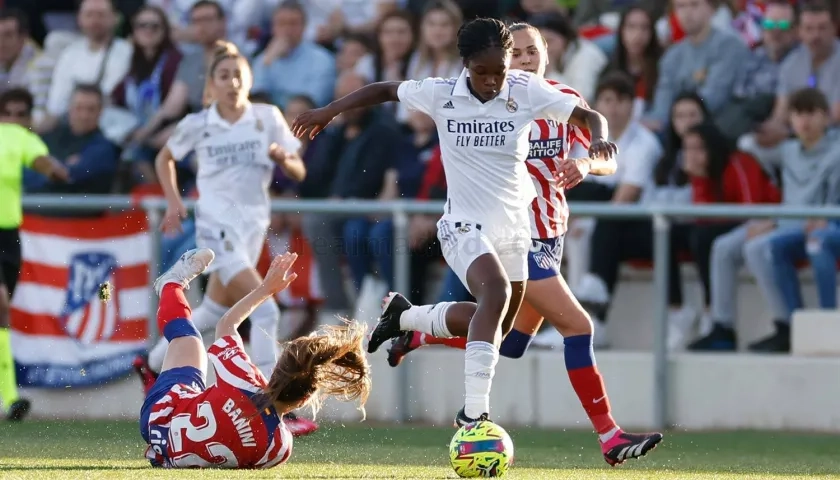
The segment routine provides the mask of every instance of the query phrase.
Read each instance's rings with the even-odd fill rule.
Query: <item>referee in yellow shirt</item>
[[[17,421],[23,419],[30,409],[29,401],[18,397],[16,375],[10,340],[10,303],[21,268],[21,248],[19,231],[22,221],[22,184],[24,167],[32,169],[57,181],[68,181],[68,171],[63,165],[49,156],[48,149],[38,136],[27,129],[32,107],[31,96],[24,90],[10,90],[0,95],[0,398],[8,420]]]

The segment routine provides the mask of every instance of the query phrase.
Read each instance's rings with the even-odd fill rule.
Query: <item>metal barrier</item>
[[[670,426],[668,422],[668,357],[666,343],[668,323],[668,281],[669,235],[672,218],[750,219],[755,218],[819,218],[840,219],[840,206],[824,207],[765,205],[656,205],[593,203],[574,203],[569,206],[576,217],[617,218],[652,218],[654,233],[654,276],[656,320],[654,358],[654,410],[655,428],[666,428]],[[355,215],[390,214],[394,221],[394,245],[407,245],[409,214],[441,214],[444,203],[407,201],[382,202],[369,200],[273,200],[271,207],[273,212],[300,213],[323,213]],[[78,211],[125,210],[136,206],[128,196],[71,196],[31,195],[23,198],[23,209],[34,210],[42,208]],[[150,229],[153,235],[149,277],[152,283],[157,276],[160,253],[161,235],[159,227],[166,207],[165,199],[149,198],[141,201],[140,206],[146,210]],[[409,290],[409,256],[400,251],[395,253],[395,289],[402,292]],[[399,412],[401,421],[408,420],[408,412],[411,372],[410,363],[402,368]],[[155,325],[156,307],[153,302],[149,317],[153,339],[157,334]],[[194,201],[185,201],[187,208],[193,211]]]

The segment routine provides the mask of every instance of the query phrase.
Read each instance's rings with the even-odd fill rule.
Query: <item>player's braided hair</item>
[[[359,400],[361,410],[364,416],[364,406],[371,389],[370,369],[363,347],[363,342],[366,335],[366,325],[349,321],[343,326],[326,326],[310,336],[302,337],[286,343],[264,392],[267,403],[288,406],[298,406],[309,405],[315,413],[320,407],[322,399],[327,396],[333,396],[342,401]]]
[[[490,48],[500,48],[508,53],[513,47],[513,38],[509,29],[499,20],[488,18],[478,18],[462,25],[458,33],[458,48],[460,56],[466,61],[478,54]]]
[[[206,74],[206,80],[203,95],[203,102],[205,106],[209,106],[215,100],[210,91],[210,85],[216,69],[221,62],[226,59],[237,59],[244,58],[237,48],[233,43],[220,40],[215,42],[213,57]]]

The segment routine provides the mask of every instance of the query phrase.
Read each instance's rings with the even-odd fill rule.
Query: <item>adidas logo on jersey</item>
[[[447,101],[443,106],[442,108],[447,109],[453,109],[455,108],[451,101]]]

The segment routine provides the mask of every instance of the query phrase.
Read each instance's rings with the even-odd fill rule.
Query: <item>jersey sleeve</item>
[[[399,86],[397,92],[399,101],[405,105],[409,110],[420,112],[432,116],[436,86],[447,81],[441,78],[427,78],[423,80],[411,80],[402,82]]]
[[[208,354],[217,376],[217,385],[232,387],[251,394],[256,394],[261,392],[267,384],[267,380],[259,370],[251,361],[244,349],[241,337],[236,335],[234,336],[225,336],[216,340],[208,349]]]
[[[199,137],[200,123],[197,119],[196,114],[189,114],[177,124],[175,130],[167,141],[166,146],[172,154],[173,158],[177,161],[183,160],[196,146]]]
[[[23,156],[22,163],[27,168],[31,167],[35,160],[40,157],[47,156],[49,152],[48,148],[38,135],[35,134],[28,130],[21,128],[19,138],[17,142],[21,150]]]
[[[301,142],[292,132],[281,111],[276,106],[271,106],[271,114],[274,125],[273,129],[270,133],[270,141],[276,144],[288,152],[298,152],[301,147]]]
[[[528,94],[533,110],[540,118],[544,118],[562,123],[567,123],[575,107],[579,106],[581,100],[578,96],[559,90],[545,80],[534,75],[530,75],[528,86]]]

